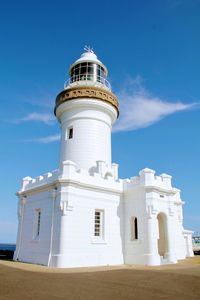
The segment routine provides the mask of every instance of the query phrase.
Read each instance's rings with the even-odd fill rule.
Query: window
[[[106,72],[103,67],[97,64],[90,62],[84,62],[78,64],[73,67],[72,67],[70,76],[71,78],[71,82],[79,81],[84,80],[95,81],[105,84],[106,74]]]
[[[103,238],[103,218],[104,212],[101,210],[95,210],[94,223],[94,236],[99,238]]]
[[[73,128],[72,127],[68,129],[68,138],[71,139],[73,138]]]
[[[132,217],[131,220],[130,228],[131,230],[131,240],[137,240],[138,238],[138,221],[136,217]]]
[[[41,212],[42,211],[38,210],[38,214],[37,223],[37,236],[39,236],[40,232],[40,226],[41,216]]]
[[[35,214],[34,234],[33,236],[34,238],[38,238],[40,234],[41,220],[41,211],[40,209],[36,209]]]

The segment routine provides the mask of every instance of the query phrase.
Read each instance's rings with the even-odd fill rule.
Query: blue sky
[[[147,167],[154,169],[157,175],[164,172],[173,176],[173,185],[182,190],[182,198],[186,203],[184,208],[185,228],[200,232],[200,199],[199,195],[200,175],[200,86],[199,82],[200,74],[200,0],[171,0],[103,1],[37,1],[17,1],[11,0],[0,3],[0,82],[1,100],[0,121],[1,143],[1,181],[0,242],[15,242],[17,226],[17,198],[14,193],[20,188],[21,178],[28,175],[34,177],[57,168],[59,156],[59,126],[53,115],[55,97],[63,88],[64,81],[68,78],[68,67],[82,54],[84,45],[92,45],[99,59],[108,67],[113,92],[119,96],[121,111],[120,118],[112,136],[113,154],[113,162],[120,163],[120,176],[124,178],[137,175],[140,169]]]

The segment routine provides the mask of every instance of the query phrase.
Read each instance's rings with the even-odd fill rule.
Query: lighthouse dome
[[[111,88],[110,84],[107,80],[108,71],[107,70],[106,66],[99,60],[94,52],[91,48],[87,47],[84,48],[85,51],[78,60],[75,61],[70,67],[69,72],[70,78],[66,81],[65,85],[65,89],[66,89],[79,85],[94,86],[98,86],[106,89],[111,90]]]

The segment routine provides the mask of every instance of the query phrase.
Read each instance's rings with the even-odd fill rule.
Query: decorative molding
[[[172,207],[170,207],[168,208],[169,214],[169,216],[174,216],[174,211]]]
[[[22,198],[20,200],[23,205],[25,205],[27,201],[27,197],[26,196],[22,196]]]
[[[56,187],[52,189],[52,199],[55,200],[57,196],[57,187]]]
[[[48,191],[55,186],[71,186],[83,188],[86,188],[90,190],[100,190],[105,192],[105,191],[116,194],[123,194],[122,186],[123,180],[118,180],[113,182],[114,185],[115,183],[115,187],[110,187],[103,185],[107,180],[108,179],[102,179],[102,184],[100,185],[91,183],[91,184],[78,180],[71,179],[67,178],[58,178],[53,181],[49,183],[48,183],[32,187],[28,190],[26,190],[26,194],[31,195],[39,193],[37,192]],[[16,195],[20,197],[24,195],[25,193],[20,191]],[[57,192],[58,196],[59,192]],[[30,199],[29,202],[31,202]]]
[[[148,218],[152,218],[154,214],[155,216],[157,214],[157,210],[155,209],[153,205],[149,205],[148,204],[147,209]]]
[[[107,241],[103,240],[105,239],[99,238],[95,238],[95,237],[91,240],[91,244],[107,244]]]
[[[89,98],[87,99],[93,98],[110,103],[113,107],[114,106],[117,111],[117,112],[119,116],[119,106],[117,98],[113,93],[105,90],[98,87],[87,87],[83,86],[81,87],[76,87],[67,89],[63,91],[59,94],[58,95],[56,99],[56,103],[55,107],[54,112],[56,115],[56,110],[59,105],[65,102],[73,99],[82,98]]]
[[[60,208],[63,216],[66,216],[68,211],[72,211],[73,210],[73,206],[69,205],[69,202],[67,201],[61,201],[60,204]]]
[[[17,212],[18,216],[18,219],[20,219],[22,215],[22,206],[20,201],[18,204],[18,208]]]
[[[22,215],[23,206],[25,205],[27,201],[26,196],[20,196],[18,203],[18,212],[17,210],[18,214],[18,219],[20,219]]]

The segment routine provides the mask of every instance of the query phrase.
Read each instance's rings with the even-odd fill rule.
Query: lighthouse
[[[17,193],[18,199],[18,232],[14,260],[39,264],[51,267],[63,268],[130,264],[149,265],[158,265],[176,263],[180,259],[193,256],[192,245],[192,232],[183,228],[183,202],[180,195],[180,190],[172,186],[172,176],[163,173],[157,176],[154,170],[147,168],[142,169],[138,175],[123,179],[118,176],[118,164],[112,162],[111,152],[111,133],[113,124],[118,121],[119,107],[117,98],[113,93],[107,78],[108,72],[106,67],[97,57],[92,48],[86,47],[82,56],[69,67],[69,78],[66,82],[63,89],[56,98],[54,112],[61,129],[60,154],[59,164],[56,170],[40,175],[35,178],[28,176],[23,178],[21,188]]]
[[[64,90],[56,97],[55,114],[61,125],[61,139],[60,166],[66,160],[73,161],[80,168],[91,170],[95,167],[97,161],[103,161],[110,169],[112,164],[111,153],[111,133],[112,127],[116,120],[119,113],[117,97],[112,93],[110,85],[107,79],[108,71],[104,64],[99,60],[95,54],[90,48],[86,48],[86,52],[83,53],[80,58],[73,63],[69,70],[69,79],[65,84]]]

